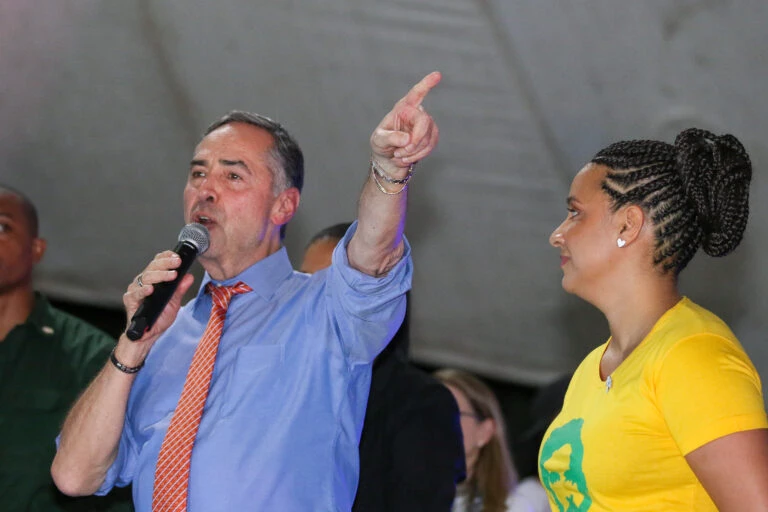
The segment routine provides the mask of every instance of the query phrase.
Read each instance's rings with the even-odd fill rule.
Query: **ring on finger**
[[[136,281],[139,287],[143,287],[143,273],[137,276]]]

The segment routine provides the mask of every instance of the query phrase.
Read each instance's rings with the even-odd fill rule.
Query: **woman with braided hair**
[[[624,510],[651,511],[768,510],[768,426],[759,376],[736,337],[721,319],[678,293],[677,278],[700,247],[710,256],[723,256],[734,250],[741,241],[747,222],[751,162],[743,146],[733,135],[718,136],[700,129],[687,129],[678,135],[674,144],[645,140],[618,142],[602,150],[574,178],[567,201],[568,217],[550,236],[551,245],[560,250],[563,288],[596,306],[609,321],[610,339],[587,356],[572,377],[562,410],[545,434],[539,457],[540,475],[554,511],[584,511]]]

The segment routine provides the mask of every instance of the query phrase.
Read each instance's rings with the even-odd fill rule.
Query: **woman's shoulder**
[[[672,341],[684,339],[696,336],[714,336],[738,343],[737,338],[725,322],[715,314],[709,310],[684,297],[674,307],[667,311],[657,323],[649,336],[654,336]]]

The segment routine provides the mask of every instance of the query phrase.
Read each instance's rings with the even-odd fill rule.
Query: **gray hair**
[[[294,187],[301,191],[303,186],[304,176],[304,163],[303,154],[296,140],[277,122],[263,115],[242,111],[232,111],[210,125],[205,131],[204,136],[227,124],[236,123],[248,124],[264,130],[272,136],[274,143],[268,154],[269,163],[268,164],[273,175],[275,195],[289,188]]]
[[[236,110],[230,112],[209,126],[205,131],[204,136],[227,124],[236,123],[244,123],[265,130],[273,137],[273,145],[267,154],[268,164],[273,177],[273,193],[275,197],[283,191],[293,187],[301,192],[304,180],[304,161],[303,154],[297,142],[289,132],[279,123],[266,116],[249,112]],[[285,238],[286,225],[282,225],[281,230],[281,238]]]

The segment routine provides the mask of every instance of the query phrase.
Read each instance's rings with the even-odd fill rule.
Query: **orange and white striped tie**
[[[160,449],[155,475],[152,512],[181,512],[187,510],[187,493],[190,469],[191,454],[206,400],[228,305],[234,295],[251,291],[251,287],[239,281],[236,285],[229,287],[215,286],[209,282],[207,290],[212,296],[213,306],[208,324],[202,338],[195,351],[181,395]]]

